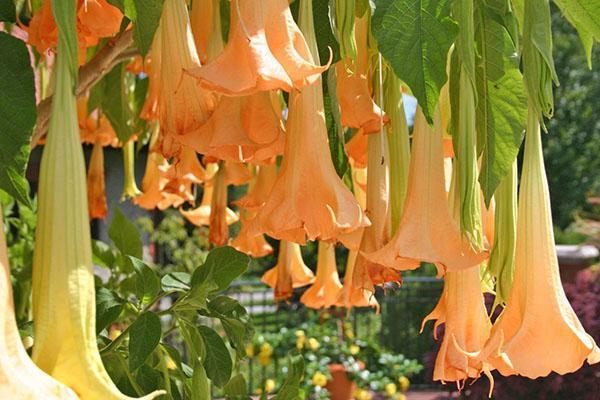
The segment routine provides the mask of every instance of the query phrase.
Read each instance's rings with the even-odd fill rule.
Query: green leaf
[[[190,289],[190,285],[191,277],[189,273],[181,272],[173,272],[164,276],[161,280],[161,284],[162,288],[165,292],[170,291],[177,291],[182,292],[186,291]]]
[[[142,365],[154,350],[160,341],[161,337],[161,326],[159,317],[152,312],[148,311],[141,314],[134,322],[129,329],[129,367],[130,371],[135,371]]]
[[[98,240],[92,240],[92,246],[93,262],[98,265],[103,266],[107,268],[112,268],[115,263],[116,258],[112,249],[110,246],[103,242]]]
[[[251,319],[246,310],[237,300],[226,296],[217,296],[208,303],[208,308],[211,313],[210,315],[219,319],[228,338],[232,347],[235,349],[239,358],[244,358],[246,355],[245,349],[247,344],[251,341],[254,336],[254,328]]]
[[[125,217],[119,208],[115,208],[115,213],[110,225],[108,232],[108,236],[123,255],[129,255],[141,259],[143,251],[141,237],[134,224]]]
[[[290,354],[287,374],[284,382],[277,395],[272,400],[298,400],[303,398],[302,393],[301,385],[303,381],[305,368],[304,360],[301,354]]]
[[[212,329],[206,326],[200,325],[198,330],[206,346],[206,355],[204,359],[204,366],[208,376],[215,385],[220,388],[227,384],[231,376],[233,364],[230,354],[222,338]]]
[[[230,285],[233,280],[240,276],[248,267],[250,260],[248,256],[228,246],[213,249],[208,254],[205,263],[194,271],[192,278],[192,285],[195,286],[200,283],[214,283],[216,288],[212,291],[223,291]]]
[[[193,323],[184,318],[178,318],[177,320],[184,340],[186,344],[191,359],[200,359],[204,360],[206,356],[207,351],[205,342],[199,331],[197,326]]]
[[[30,207],[29,186],[25,176],[25,172],[29,156],[29,145],[31,133],[37,117],[35,97],[34,77],[29,54],[24,42],[4,32],[0,32],[0,133],[0,189],[5,191],[13,197]]]
[[[124,300],[120,298],[117,294],[108,289],[103,287],[98,289],[96,292],[96,331],[99,333],[117,319],[124,307]]]
[[[498,22],[505,18],[494,18],[495,11],[487,6],[485,1],[478,0],[475,14],[477,51],[476,86],[478,99],[476,117],[479,144],[483,153],[479,179],[486,203],[488,205],[497,187],[508,172],[517,156],[523,138],[527,115],[527,99],[523,83],[523,78],[519,70],[516,50],[508,31]]]
[[[141,260],[135,257],[127,256],[127,259],[136,273],[136,295],[142,304],[149,304],[160,291],[160,282],[158,277],[154,271],[145,263]]]
[[[377,2],[377,6],[372,21],[372,31],[378,43],[379,50],[385,58],[389,61],[398,77],[406,82],[417,99],[429,123],[433,123],[433,115],[438,101],[441,88],[447,80],[446,67],[448,51],[458,33],[457,24],[450,18],[450,6],[453,0],[382,0]]]
[[[206,371],[203,366],[201,362],[196,362],[194,366],[194,372],[192,376],[192,381],[191,400],[207,400],[211,398],[210,383]]]
[[[331,13],[329,1],[324,0],[313,2],[313,13],[315,33],[319,52],[320,63],[325,64],[332,57],[332,64],[340,60],[340,52],[339,45],[334,35],[330,18]]]
[[[554,0],[569,22],[574,26],[581,36],[585,47],[585,41],[584,37],[596,39],[595,40],[600,42],[600,0]]]
[[[242,374],[234,375],[223,389],[224,393],[228,399],[232,399],[247,398],[248,394],[247,386],[247,382]]]
[[[150,48],[161,17],[164,0],[132,0],[135,8],[136,15],[135,19],[131,19],[134,21],[134,40],[137,47],[141,54],[145,56]]]
[[[12,23],[16,23],[16,11],[14,2],[11,0],[4,0],[0,2],[0,21]]]
[[[101,101],[102,110],[109,121],[121,143],[126,143],[133,133],[132,127],[130,125],[132,114],[125,88],[125,63],[121,63],[113,68],[101,81],[102,94]]]

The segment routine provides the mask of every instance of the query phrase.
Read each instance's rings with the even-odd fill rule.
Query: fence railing
[[[419,334],[422,319],[434,308],[442,289],[442,281],[434,278],[426,277],[405,277],[401,287],[384,293],[377,291],[376,296],[381,306],[379,316],[371,309],[353,309],[350,313],[339,315],[343,322],[350,322],[357,338],[378,338],[382,346],[389,350],[417,360],[422,363],[425,356],[433,350],[435,344],[432,338],[432,326],[427,326],[423,334]],[[241,281],[233,283],[227,294],[236,299],[246,308],[251,315],[257,334],[277,333],[283,326],[293,329],[309,319],[314,310],[307,309],[298,300],[298,293],[290,302],[277,304],[274,300],[273,290],[258,282]],[[263,365],[255,358],[249,358],[239,366],[240,372],[244,374],[251,390],[263,386],[266,379],[277,376],[285,360],[279,360],[275,355],[269,364]],[[430,380],[422,374],[413,378],[413,386],[430,387]]]

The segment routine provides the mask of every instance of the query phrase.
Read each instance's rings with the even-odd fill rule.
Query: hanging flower
[[[311,240],[318,240],[340,241],[351,248],[356,248],[360,239],[358,235],[351,235],[362,227],[368,225],[368,220],[350,191],[337,175],[332,162],[327,139],[321,83],[305,86],[300,92],[295,91],[290,94],[289,103],[289,114],[286,127],[286,141],[280,173],[266,202],[260,210],[252,226],[255,234],[264,233],[276,238],[305,244],[307,238]],[[316,47],[316,41],[312,27],[306,35],[310,47]],[[301,9],[301,14],[308,11]],[[312,56],[318,58],[318,53]]]
[[[157,106],[161,132],[157,145],[160,152],[167,158],[177,156],[181,150],[180,137],[196,130],[207,121],[216,104],[216,99],[214,95],[198,87],[195,80],[183,71],[201,66],[193,40],[187,8],[184,0],[165,0],[163,7],[160,23],[154,41],[158,41],[157,46],[153,46],[152,61],[152,69],[157,68],[156,73],[150,73],[149,78],[158,80],[157,96],[158,102]],[[149,96],[150,101],[154,100]]]
[[[353,165],[359,168],[366,168],[367,164],[368,144],[368,136],[365,134],[364,129],[358,129],[350,139],[345,145],[345,149]]]
[[[305,265],[301,255],[300,246],[296,243],[281,240],[280,244],[277,265],[263,274],[261,281],[274,289],[275,301],[286,300],[293,294],[293,289],[312,284],[315,278],[311,270]]]
[[[213,49],[218,49],[218,52],[222,51],[224,45],[221,31],[220,10],[220,0],[198,0],[192,2],[190,14],[190,21],[196,49],[201,63],[204,64],[209,60],[209,53],[213,52]]]
[[[78,397],[69,389],[36,367],[25,350],[20,337],[14,313],[13,297],[11,287],[8,254],[4,233],[3,214],[0,206],[0,303],[4,308],[0,314],[0,324],[2,328],[0,340],[0,385],[0,399],[27,399],[74,400]]]
[[[259,166],[256,178],[256,181],[248,191],[245,196],[235,202],[236,205],[243,208],[254,210],[258,209],[263,206],[269,197],[274,184],[278,176],[277,165],[274,163]]]
[[[105,185],[104,162],[104,155],[103,148],[99,141],[94,144],[89,162],[89,165],[87,175],[87,191],[89,213],[90,219],[103,219],[107,216],[108,212],[106,200]]]
[[[422,112],[418,109],[415,119],[407,196],[402,217],[397,232],[387,245],[375,252],[365,255],[373,262],[400,270],[415,269],[420,265],[420,261],[435,263],[440,275],[447,271],[479,265],[487,256],[486,252],[476,253],[468,244],[463,242],[458,226],[451,216],[444,188],[444,180],[442,144],[442,133],[440,129],[430,129]],[[436,118],[436,127],[439,127],[439,114]]]
[[[381,123],[385,124],[390,120],[376,103],[372,100],[371,75],[369,64],[368,38],[370,26],[370,11],[363,16],[355,19],[355,38],[357,49],[357,57],[356,61],[349,59],[339,61],[336,65],[336,92],[339,103],[341,116],[341,122],[343,126],[360,129],[366,134],[380,131]]]
[[[181,138],[181,142],[198,152],[218,159],[239,162],[251,161],[255,163],[269,160],[283,152],[284,143],[283,126],[281,119],[281,110],[277,102],[271,99],[276,93],[266,91],[243,97],[223,97],[209,120],[197,130]]]
[[[543,159],[539,120],[530,104],[522,173],[519,194],[516,250],[514,278],[506,307],[494,324],[490,337],[484,349],[476,356],[484,362],[484,371],[495,367],[503,376],[517,374],[533,379],[547,375],[551,372],[564,374],[576,371],[586,361],[591,364],[600,362],[600,350],[591,336],[586,333],[568,301],[561,283],[553,233],[549,194]]]
[[[210,90],[229,95],[246,95],[261,91],[280,89],[290,91],[293,84],[289,76],[269,48],[265,34],[265,9],[270,6],[263,0],[233,0],[231,4],[229,37],[225,48],[221,54],[205,66],[191,66],[187,68],[189,74],[195,77],[202,86]]]
[[[195,209],[187,210],[180,209],[180,212],[188,221],[197,226],[209,226],[210,224],[211,207],[214,190],[214,179],[209,179],[203,183],[203,189],[201,204]],[[238,221],[238,216],[234,211],[227,207],[226,214],[226,221],[228,225],[230,225]]]
[[[253,236],[249,234],[249,230],[248,225],[257,212],[244,209],[240,210],[240,221],[241,227],[238,236],[229,244],[235,249],[255,258],[260,258],[273,253],[273,249],[270,244],[266,240],[264,235]]]
[[[335,250],[333,245],[325,242],[320,241],[318,245],[318,258],[317,262],[315,283],[311,287],[305,291],[300,300],[304,304],[308,307],[316,309],[323,308],[328,308],[336,304],[342,285],[340,282],[337,270],[335,255]]]

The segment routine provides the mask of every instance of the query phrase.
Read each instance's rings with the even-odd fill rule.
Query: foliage
[[[248,356],[255,359],[262,365],[269,365],[276,358],[282,357],[292,349],[296,349],[304,357],[306,364],[306,378],[303,385],[305,392],[312,399],[328,399],[327,382],[332,379],[329,366],[333,364],[342,364],[349,378],[357,383],[358,389],[382,393],[392,389],[391,384],[397,385],[399,393],[402,386],[406,390],[409,378],[419,373],[422,367],[417,361],[409,359],[401,354],[391,353],[380,346],[377,338],[356,337],[350,324],[340,319],[338,315],[324,312],[311,318],[292,329],[283,326],[277,333],[259,333],[246,350]],[[279,371],[277,376],[273,377],[275,382],[280,382],[285,371]]]

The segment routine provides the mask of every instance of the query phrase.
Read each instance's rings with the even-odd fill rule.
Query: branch
[[[124,60],[121,56],[126,54],[132,56],[128,49],[133,43],[133,34],[132,29],[121,33],[111,40],[87,63],[79,68],[79,80],[75,95],[78,97],[85,93],[117,64]],[[47,132],[51,112],[52,96],[50,96],[38,103],[36,125],[31,140],[31,148],[35,147],[39,141]]]

